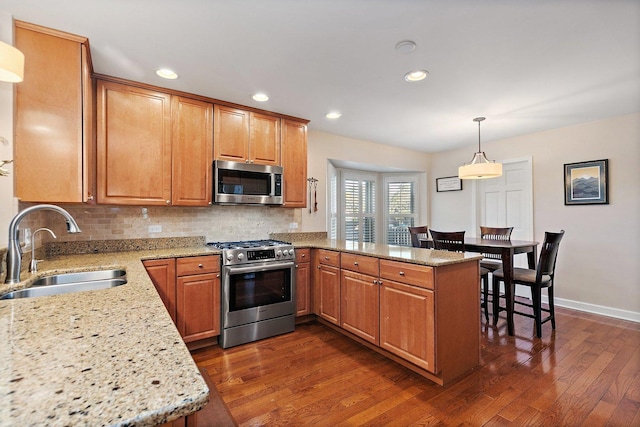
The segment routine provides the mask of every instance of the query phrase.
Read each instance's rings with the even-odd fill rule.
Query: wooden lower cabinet
[[[378,345],[380,341],[379,328],[380,324],[379,320],[380,302],[380,288],[377,277],[361,274],[346,270],[342,270],[341,283],[341,308],[340,326],[344,329],[374,344]]]
[[[340,260],[340,252],[324,250],[320,249],[315,252],[315,260],[314,264],[316,268],[314,279],[315,295],[314,302],[315,308],[314,313],[329,322],[338,326],[340,325]]]
[[[173,257],[169,259],[147,260],[142,262],[154,285],[174,323],[176,322],[176,261]]]
[[[311,302],[311,264],[310,249],[297,249],[296,254],[296,316],[304,316],[312,313]]]
[[[147,260],[143,263],[149,275],[183,339],[187,343],[217,336],[220,332],[220,295],[221,291],[220,270],[220,257],[216,255],[189,257],[173,259]]]
[[[391,281],[383,281],[380,291],[380,346],[410,362],[433,373],[437,372],[435,360],[434,291]]]
[[[201,257],[178,258],[176,263],[177,277],[176,284],[177,328],[186,343],[216,336],[220,334],[220,300],[221,288],[219,256],[205,256]]]
[[[472,261],[434,267],[390,260],[350,253],[315,249],[312,254],[317,269],[313,277],[314,311],[320,321],[442,386],[469,372],[479,365],[480,359],[479,262]],[[335,267],[336,260],[340,262],[341,269]]]

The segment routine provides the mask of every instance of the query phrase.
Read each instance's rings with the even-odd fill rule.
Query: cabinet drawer
[[[176,266],[177,277],[182,276],[216,272],[220,272],[220,258],[216,255],[207,255],[209,256],[186,257],[177,259]]]
[[[318,262],[321,264],[329,265],[337,267],[340,267],[340,252],[333,251],[321,249],[318,249]]]
[[[380,260],[380,276],[381,278],[409,284],[420,287],[434,290],[433,268],[426,266],[386,260]]]
[[[306,262],[310,262],[310,249],[306,248],[307,249],[296,249],[295,251],[296,263]]]
[[[348,253],[342,253],[341,258],[341,268],[352,271],[377,277],[379,274],[379,259],[367,256]]]

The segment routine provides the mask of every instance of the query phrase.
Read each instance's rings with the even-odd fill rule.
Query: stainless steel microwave
[[[216,160],[213,165],[214,171],[214,202],[218,204],[245,204],[278,205],[283,205],[283,168],[279,166],[251,164],[236,162]]]

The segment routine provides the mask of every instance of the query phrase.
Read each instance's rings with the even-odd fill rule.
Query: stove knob
[[[289,254],[292,258],[294,255],[294,249],[290,249],[289,252]]]
[[[228,261],[234,260],[232,259],[234,258],[232,253],[228,253],[226,257]]]
[[[237,259],[240,261],[244,259],[244,255],[243,253],[239,253],[237,256]]]
[[[282,256],[283,254],[281,250],[278,250],[276,253],[276,257],[278,258]]]

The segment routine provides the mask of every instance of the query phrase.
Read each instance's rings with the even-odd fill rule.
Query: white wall
[[[430,155],[426,153],[392,147],[361,140],[315,131],[308,131],[308,177],[318,178],[317,194],[318,202],[318,211],[310,213],[307,208],[302,210],[300,231],[310,232],[317,231],[327,231],[326,220],[327,194],[326,190],[328,163],[329,159],[347,161],[389,168],[395,168],[413,171],[428,171]],[[422,211],[421,223],[428,223],[428,217],[427,203],[428,199],[426,177],[418,184],[420,189],[426,195],[422,199],[421,211]]]
[[[640,114],[636,113],[498,141],[481,143],[489,159],[501,160],[529,156],[533,157],[534,231],[535,239],[542,242],[545,231],[557,231],[563,228],[566,232],[560,247],[557,266],[556,299],[558,304],[640,321],[640,185]],[[463,228],[471,232],[473,209],[471,197],[473,182],[466,181],[462,192],[435,193],[435,177],[456,175],[458,166],[471,158],[474,149],[471,145],[468,149],[433,154],[429,180],[430,189],[431,227],[444,229]],[[563,164],[568,163],[609,158],[609,205],[564,206]]]
[[[0,160],[6,160],[13,159],[13,96],[14,84],[6,82],[0,82],[0,135],[7,143],[0,141]],[[3,166],[11,172],[10,176],[0,177],[0,237],[0,247],[6,246],[7,242],[5,240],[9,224],[14,214],[18,211],[14,211],[13,190],[13,164]],[[13,22],[12,17],[9,13],[0,12],[0,40],[13,45]]]

